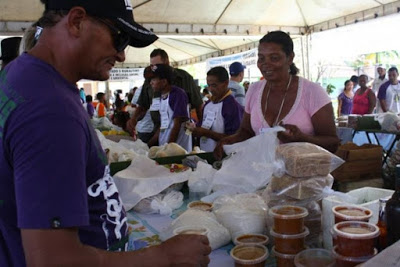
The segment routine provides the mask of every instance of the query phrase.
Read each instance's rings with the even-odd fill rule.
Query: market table
[[[161,243],[159,236],[159,234],[163,229],[167,228],[170,223],[182,213],[186,210],[186,205],[190,201],[186,200],[179,210],[175,210],[171,216],[165,216],[157,214],[142,214],[132,211],[127,212],[128,223],[130,230],[128,245],[128,250],[137,250],[148,246],[157,245]],[[229,253],[234,246],[232,242],[225,246],[213,251],[210,255],[210,267],[230,267],[234,266],[234,262]],[[265,266],[271,267],[275,267],[276,265],[275,259],[270,255],[268,258]],[[268,246],[270,253],[272,248]]]

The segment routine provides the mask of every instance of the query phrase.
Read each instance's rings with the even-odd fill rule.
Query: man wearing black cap
[[[2,65],[0,71],[4,69],[6,65],[16,58],[19,54],[19,48],[22,37],[11,37],[10,38],[6,38],[1,41],[1,55],[0,60],[2,61]]]
[[[9,64],[0,75],[0,266],[176,266],[206,266],[209,261],[208,255],[211,251],[206,236],[175,236],[161,245],[133,252],[123,252],[127,246],[127,219],[116,187],[110,175],[106,157],[95,132],[91,126],[88,115],[82,107],[76,83],[79,79],[107,80],[114,64],[125,60],[124,50],[127,46],[144,47],[158,39],[155,35],[134,22],[130,1],[124,0],[44,0],[46,10],[37,23],[43,28],[35,46]]]

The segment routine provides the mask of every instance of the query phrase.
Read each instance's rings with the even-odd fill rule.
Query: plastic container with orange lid
[[[269,255],[268,249],[264,246],[256,244],[243,244],[235,246],[231,251],[230,254],[233,259],[234,259],[235,263],[235,267],[264,267],[267,259]]]
[[[238,236],[234,239],[234,243],[235,245],[246,244],[252,244],[267,245],[269,241],[269,237],[265,235],[259,234],[246,234]]]
[[[370,256],[374,254],[374,250],[375,240],[379,235],[380,233],[379,229],[376,225],[364,222],[352,221],[342,222],[334,225],[333,230],[334,237],[336,238],[337,253],[344,256],[351,257],[361,257]]]
[[[274,219],[274,228],[273,226],[275,232],[281,234],[298,234],[304,232],[304,219],[308,214],[307,208],[297,206],[287,205],[281,205],[279,206],[275,206],[270,209],[269,213]]]
[[[369,222],[369,219],[373,216],[373,212],[369,209],[364,207],[359,206],[347,205],[338,205],[340,206],[335,206],[331,209],[334,214],[335,218],[335,224],[344,221],[360,221]]]
[[[335,266],[335,262],[336,260],[334,254],[330,251],[325,249],[317,248],[313,248],[311,249],[307,249],[302,251],[297,254],[294,260],[294,263],[296,267],[311,267],[309,266],[317,267],[321,266],[328,267],[333,267]]]
[[[276,246],[272,247],[272,254],[275,256],[277,265],[279,267],[295,267],[294,260],[296,254],[290,254],[280,253],[276,251],[275,247]],[[317,267],[316,265],[315,267]]]
[[[277,233],[271,229],[270,232],[271,236],[273,236],[275,240],[275,248],[278,253],[291,254],[296,254],[301,251],[305,249],[305,237],[310,233],[308,229],[309,228],[304,227],[303,232],[299,234],[291,235],[286,235]]]
[[[374,249],[374,251],[373,255],[369,256],[361,257],[349,257],[341,255],[337,252],[337,246],[335,246],[332,251],[334,256],[336,260],[336,267],[353,267],[363,263],[367,261],[373,257],[378,253],[378,249]]]

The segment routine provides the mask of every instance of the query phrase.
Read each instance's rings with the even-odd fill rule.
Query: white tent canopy
[[[400,1],[391,0],[230,0],[132,0],[135,20],[159,35],[160,39],[152,45],[143,49],[127,48],[126,63],[119,65],[125,67],[133,67],[144,66],[148,64],[150,52],[155,48],[161,48],[167,51],[172,62],[179,66],[203,61],[207,58],[241,52],[254,48],[258,39],[270,30],[280,29],[290,33],[294,37],[339,27],[399,12],[400,8]],[[21,35],[26,28],[42,14],[43,6],[39,0],[0,0],[0,35]]]

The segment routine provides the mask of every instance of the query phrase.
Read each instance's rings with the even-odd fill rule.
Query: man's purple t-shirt
[[[116,187],[112,178],[108,173],[106,157],[94,130],[90,124],[89,118],[81,103],[78,89],[62,77],[53,67],[42,61],[27,54],[23,54],[8,65],[0,75],[0,266],[26,266],[25,262],[20,229],[51,229],[75,227],[79,230],[79,237],[82,243],[99,248],[111,250],[124,250],[127,233],[126,216]]]
[[[176,118],[183,117],[187,118],[189,117],[188,110],[188,97],[184,90],[178,87],[174,86],[172,86],[169,95],[169,101],[168,103],[170,107],[173,111],[173,119]]]

